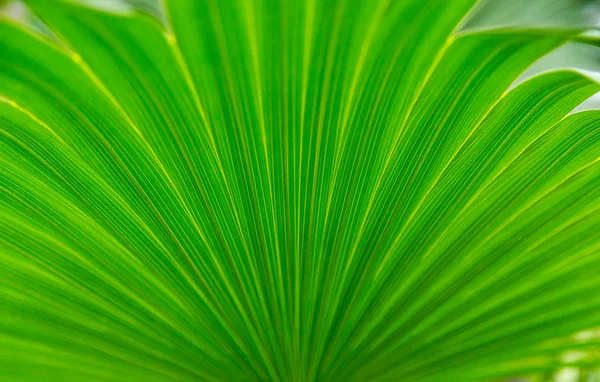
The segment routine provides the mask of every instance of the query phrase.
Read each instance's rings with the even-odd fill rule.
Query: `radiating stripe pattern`
[[[565,350],[598,349],[597,340],[583,341],[573,334],[600,324],[600,111],[570,112],[600,89],[598,82],[575,70],[556,70],[537,75],[511,88],[511,84],[536,60],[571,40],[598,45],[596,37],[581,38],[579,29],[520,28],[461,31],[459,26],[478,3],[474,0],[166,0],[162,20],[140,11],[112,13],[65,0],[26,0],[28,6],[53,34],[47,37],[9,20],[0,21],[0,381],[371,381],[450,381],[493,380],[561,366]]]

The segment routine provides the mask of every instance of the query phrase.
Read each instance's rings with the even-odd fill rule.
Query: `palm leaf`
[[[599,41],[570,18],[567,25],[525,25],[468,29],[476,0],[389,1],[167,0],[163,9],[148,1],[109,12],[62,0],[27,0],[27,5],[52,33],[40,34],[17,22],[0,22],[0,373],[7,380],[296,380],[401,380],[438,381],[487,380],[553,369],[565,364],[564,351],[597,349],[597,339],[574,335],[600,324],[600,111],[570,112],[600,89],[593,77],[576,70],[550,70],[511,85],[540,58],[573,40],[593,46]],[[588,359],[569,364],[593,366]]]

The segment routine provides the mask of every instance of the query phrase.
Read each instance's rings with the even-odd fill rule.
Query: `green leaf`
[[[600,111],[572,112],[600,89],[590,72],[558,68],[538,60],[577,41],[593,54],[598,39],[582,34],[581,24],[566,17],[562,26],[528,23],[480,28],[471,23],[490,14],[474,0],[378,1],[180,0],[121,2],[119,9],[65,0],[26,0],[28,7],[51,33],[43,33],[5,19],[0,26],[0,379],[29,381],[240,380],[354,380],[451,381],[486,380],[551,371],[568,363],[563,352],[597,349],[597,340],[575,336],[600,324]],[[580,15],[581,3],[564,8],[567,15]],[[570,50],[569,66],[579,62],[579,50]],[[594,366],[588,359],[571,365]]]

